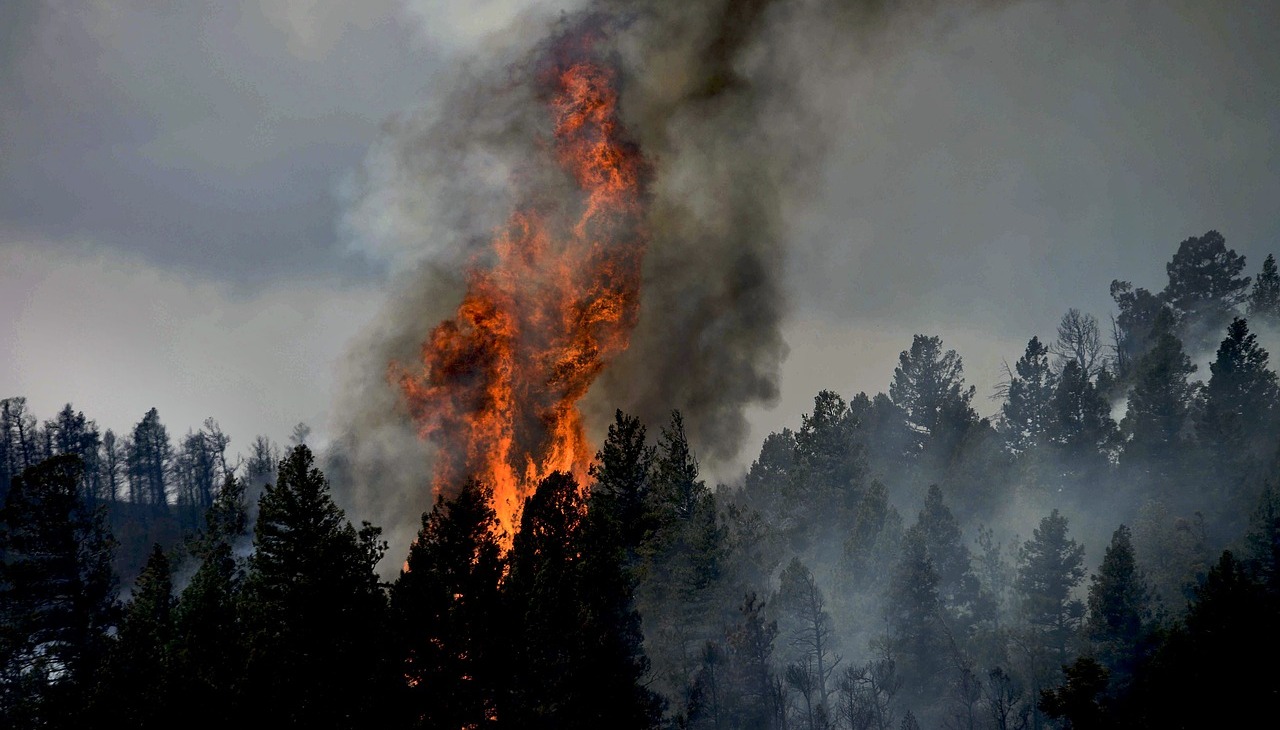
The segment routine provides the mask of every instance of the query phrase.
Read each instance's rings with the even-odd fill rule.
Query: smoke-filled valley
[[[72,405],[39,414],[22,392],[0,399],[0,724],[14,728],[199,726],[840,730],[1224,727],[1259,723],[1280,700],[1280,620],[1280,379],[1270,358],[1280,347],[1280,269],[1266,242],[1237,241],[1217,217],[1197,221],[1156,247],[996,288],[1060,252],[978,257],[925,234],[987,230],[992,209],[928,203],[956,179],[1003,196],[1009,176],[939,142],[930,171],[963,172],[922,182],[919,171],[858,172],[892,141],[895,126],[847,103],[878,98],[861,87],[911,73],[912,59],[1034,2],[604,1],[489,8],[498,25],[450,61],[429,106],[393,116],[343,182],[337,227],[353,249],[384,267],[375,315],[345,347],[324,439],[300,422],[286,442],[225,431],[216,419],[172,433],[155,406],[127,430]],[[826,321],[848,353],[798,400],[782,398],[787,363],[810,357],[787,332],[804,317]],[[1009,197],[1017,218],[1099,217],[1104,195],[1087,203],[1020,179]],[[1025,155],[1052,154],[1053,125],[1003,127],[993,115],[990,128]],[[1137,199],[1119,162],[1107,169],[1116,208]],[[893,215],[873,221],[839,200],[868,193]],[[1075,302],[1036,331],[1023,313],[1063,299]],[[892,364],[874,369],[867,353],[901,330]],[[867,150],[850,154],[851,119],[868,121]],[[848,260],[873,270],[858,286],[838,280]],[[897,277],[927,277],[933,290],[915,298]],[[983,300],[986,291],[1019,292],[1019,301]]]

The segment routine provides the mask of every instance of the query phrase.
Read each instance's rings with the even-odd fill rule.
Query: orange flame
[[[554,158],[574,186],[569,201],[552,201],[530,194],[492,241],[492,265],[472,267],[467,276],[467,290],[454,318],[436,325],[422,346],[420,367],[409,369],[393,362],[391,371],[423,436],[440,446],[432,487],[438,494],[472,477],[492,486],[499,523],[508,543],[517,525],[519,506],[539,481],[554,471],[571,472],[584,484],[591,455],[578,404],[602,369],[626,347],[638,314],[641,263],[648,239],[642,224],[648,168],[637,147],[627,142],[618,114],[615,72],[577,49],[560,49],[567,58],[553,64],[544,76],[554,123]]]

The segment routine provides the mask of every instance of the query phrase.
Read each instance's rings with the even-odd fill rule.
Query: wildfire
[[[420,366],[391,365],[391,377],[398,383],[421,436],[439,445],[432,488],[439,493],[473,477],[493,487],[495,511],[508,540],[513,536],[521,503],[537,482],[554,471],[571,472],[584,484],[591,454],[577,405],[602,369],[626,347],[638,313],[641,264],[647,241],[643,220],[647,166],[637,147],[628,142],[619,118],[616,74],[579,41],[573,48],[562,44],[542,77],[554,126],[550,155],[573,184],[568,200],[548,200],[545,191],[526,191],[525,200],[493,239],[489,258],[468,270],[466,292],[454,318],[439,323],[422,345]]]

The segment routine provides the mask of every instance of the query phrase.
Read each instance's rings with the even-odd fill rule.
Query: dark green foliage
[[[160,422],[157,409],[151,408],[134,428],[125,448],[126,456],[126,466],[129,482],[129,500],[135,503],[148,505],[158,511],[165,509],[168,497],[168,480],[170,464],[174,454],[167,430]]]
[[[95,703],[95,712],[101,717],[110,717],[125,726],[136,728],[168,727],[172,722],[171,712],[179,709],[171,705],[172,657],[174,633],[174,600],[170,561],[159,545],[155,545],[149,558],[135,584],[132,597],[126,605],[117,638],[100,681],[101,689]]]
[[[1280,650],[1280,607],[1229,552],[1224,552],[1196,590],[1184,622],[1169,631],[1154,658],[1140,675],[1126,712],[1143,718],[1148,728],[1248,727],[1272,713],[1280,700],[1280,674],[1273,659]]]
[[[889,398],[905,415],[911,438],[906,456],[910,461],[927,456],[945,463],[966,432],[978,419],[971,406],[975,388],[964,386],[962,360],[954,350],[943,351],[941,338],[915,335],[910,350],[901,352],[889,391]]]
[[[1060,687],[1042,691],[1038,707],[1048,716],[1062,720],[1063,727],[1075,730],[1100,730],[1111,726],[1101,705],[1101,697],[1108,685],[1108,671],[1091,657],[1082,657],[1064,668],[1065,680]]]
[[[1122,463],[1134,470],[1135,474],[1154,483],[1166,482],[1181,472],[1184,431],[1195,388],[1187,379],[1196,369],[1185,353],[1179,339],[1166,330],[1156,337],[1150,349],[1135,366],[1134,383],[1128,399],[1128,407],[1122,426],[1129,438]]]
[[[1269,353],[1258,344],[1256,335],[1250,332],[1244,319],[1236,318],[1231,324],[1210,366],[1211,376],[1203,392],[1203,403],[1195,423],[1196,433],[1202,444],[1209,452],[1202,463],[1208,466],[1207,476],[1220,487],[1216,491],[1235,515],[1243,515],[1245,511],[1236,499],[1248,467],[1274,450],[1274,414],[1280,393],[1275,372],[1268,368]]]
[[[1280,275],[1274,255],[1268,254],[1258,275],[1255,279],[1248,301],[1248,315],[1260,322],[1274,325],[1280,318]]]
[[[1086,574],[1083,566],[1084,548],[1068,536],[1068,520],[1055,509],[1039,523],[1031,539],[1023,544],[1016,586],[1021,598],[1021,610],[1031,632],[1027,642],[1035,663],[1055,667],[1067,664],[1072,640],[1085,611],[1081,602],[1072,598],[1072,592]]]
[[[243,572],[228,542],[219,542],[207,550],[198,568],[181,594],[175,613],[175,644],[172,658],[173,666],[173,705],[216,726],[235,721],[238,715],[247,650],[237,614],[237,607]]]
[[[1249,560],[1252,569],[1264,587],[1275,597],[1280,597],[1280,494],[1272,484],[1268,483],[1265,487],[1252,514],[1250,528],[1246,538]]]
[[[235,557],[235,546],[245,538],[247,529],[247,510],[244,482],[228,474],[205,515],[205,529],[191,544],[193,557],[198,561],[198,567],[183,591],[174,613],[174,641],[171,656],[172,676],[169,685],[172,692],[172,705],[203,719],[212,727],[239,721],[239,703],[247,649],[237,614],[237,606],[244,576],[243,561]]]
[[[1110,414],[1110,407],[1105,396],[1075,361],[1068,361],[1062,370],[1051,400],[1052,419],[1048,435],[1062,472],[1070,479],[1078,481],[1099,475],[1107,467],[1107,454],[1118,441],[1118,428]]]
[[[940,577],[929,553],[924,531],[913,529],[907,531],[902,542],[901,554],[888,592],[886,606],[889,653],[896,662],[903,681],[905,693],[916,701],[929,700],[941,691],[943,675],[951,649],[947,628],[943,620],[943,608],[939,594]]]
[[[397,642],[403,661],[402,670],[408,685],[408,712],[415,727],[436,728],[480,727],[487,725],[497,706],[497,694],[502,684],[501,651],[496,629],[502,621],[499,584],[505,566],[496,534],[498,524],[490,503],[492,492],[477,482],[468,482],[452,499],[439,498],[431,511],[423,515],[422,527],[410,549],[405,567],[391,592],[391,609]]]
[[[642,578],[638,590],[640,608],[645,614],[645,643],[657,671],[660,685],[671,695],[690,684],[703,646],[720,635],[726,610],[720,605],[726,536],[719,519],[716,500],[699,475],[698,465],[691,451],[679,413],[674,413],[670,426],[662,430],[646,505],[653,529],[640,549],[643,558],[639,567]]]
[[[36,418],[27,410],[26,398],[22,397],[0,399],[0,500],[7,494],[12,480],[25,469],[36,464],[40,459]]]
[[[981,595],[979,583],[972,567],[971,554],[963,539],[959,524],[943,500],[941,490],[933,484],[928,491],[924,505],[918,515],[917,522],[910,530],[920,532],[928,556],[938,576],[937,588],[939,601],[954,638],[965,638],[978,621],[990,619],[992,608],[989,597]]]
[[[743,730],[769,730],[785,727],[786,707],[780,678],[774,673],[772,658],[778,630],[776,622],[765,619],[764,604],[753,594],[749,594],[740,608],[740,618],[725,634],[723,648],[714,642],[706,645],[690,705],[689,726],[701,728],[739,728]]]
[[[1151,604],[1151,592],[1136,563],[1130,532],[1126,526],[1122,525],[1114,533],[1097,574],[1093,575],[1088,593],[1085,627],[1089,638],[1093,641],[1103,666],[1109,671],[1114,681],[1123,686],[1129,681],[1139,656],[1139,647],[1145,628],[1152,617]]]
[[[367,524],[358,532],[331,499],[326,478],[313,465],[313,457],[307,446],[298,446],[280,463],[277,483],[267,487],[260,500],[254,545],[240,605],[241,619],[246,631],[248,653],[243,686],[245,702],[265,722],[284,725],[305,724],[314,727],[366,727],[387,705],[386,688],[397,679],[386,659],[386,599],[374,569],[386,546],[378,542],[379,531]]]
[[[4,559],[0,580],[0,720],[12,727],[59,727],[75,723],[91,697],[96,673],[101,667],[110,643],[109,632],[116,622],[115,579],[110,567],[114,542],[106,528],[101,512],[86,507],[79,490],[83,467],[77,455],[65,453],[25,469],[14,478],[0,517],[0,553]]]
[[[1127,381],[1132,377],[1136,363],[1150,348],[1157,334],[1163,329],[1172,329],[1176,317],[1160,297],[1143,288],[1134,288],[1130,282],[1113,280],[1110,287],[1110,294],[1120,311],[1113,321],[1115,360],[1117,373],[1122,381]]]
[[[510,557],[510,574],[504,590],[511,630],[510,692],[499,703],[497,715],[506,725],[523,728],[646,728],[656,724],[661,711],[660,700],[639,682],[649,666],[641,645],[640,617],[633,605],[634,579],[625,564],[626,556],[616,515],[600,504],[586,504],[572,475],[555,473],[543,480],[525,505]]]
[[[654,520],[649,508],[649,492],[651,471],[655,457],[655,449],[646,444],[646,430],[639,420],[618,410],[613,424],[609,426],[607,437],[590,470],[593,479],[592,498],[616,518],[624,532],[622,538],[632,556],[642,541],[655,527]],[[679,466],[670,465],[666,468],[679,472]],[[664,474],[679,479],[688,475]],[[682,422],[679,429],[683,437]]]
[[[1246,264],[1245,257],[1226,247],[1224,236],[1212,229],[1202,236],[1185,239],[1166,267],[1169,282],[1160,297],[1178,314],[1184,335],[1194,348],[1209,344],[1214,336],[1226,325],[1236,307],[1246,301],[1249,276],[1239,276]]]
[[[1008,449],[1015,453],[1024,453],[1044,443],[1051,429],[1053,412],[1051,402],[1055,389],[1056,378],[1050,368],[1048,348],[1041,343],[1036,336],[1029,341],[1023,356],[1015,363],[1015,371],[1008,384],[1006,400],[1002,407],[1003,429]]]

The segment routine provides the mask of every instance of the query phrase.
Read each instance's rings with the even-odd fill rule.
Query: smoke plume
[[[430,447],[420,443],[386,371],[387,362],[412,362],[431,328],[452,315],[464,288],[464,269],[475,262],[516,205],[514,188],[555,196],[564,176],[542,175],[534,162],[550,132],[533,78],[552,41],[567,30],[588,27],[599,34],[598,52],[608,57],[617,71],[622,121],[652,166],[647,224],[650,239],[643,263],[640,314],[627,350],[607,366],[582,404],[589,434],[598,439],[616,407],[638,416],[654,430],[679,408],[704,468],[732,464],[748,432],[746,408],[776,401],[780,366],[788,351],[780,331],[786,315],[786,219],[805,197],[808,171],[834,132],[823,128],[819,112],[830,81],[851,67],[890,52],[895,34],[923,31],[922,18],[937,26],[932,1],[889,9],[881,2],[733,0],[692,3],[657,0],[641,3],[603,0],[552,21],[536,8],[458,67],[452,91],[430,110],[392,120],[364,168],[346,224],[363,248],[402,263],[395,297],[350,360],[348,403],[336,411],[348,436],[337,445],[332,471],[360,513],[390,528],[393,544],[402,544],[428,501]]]

